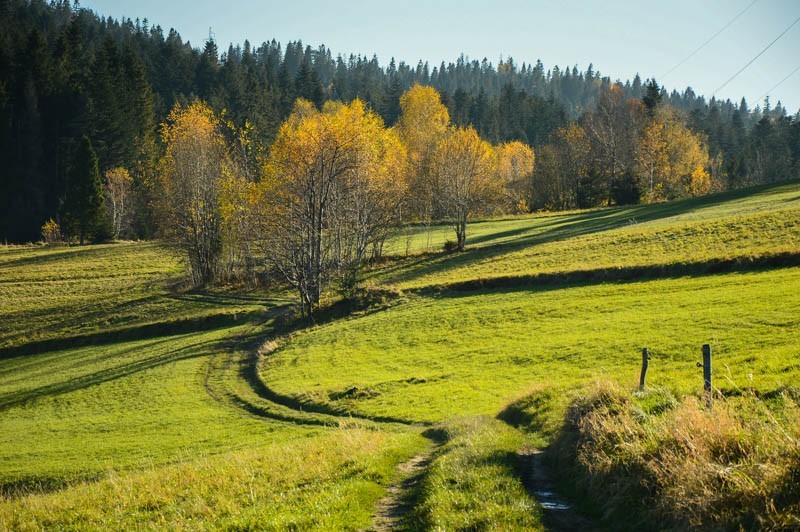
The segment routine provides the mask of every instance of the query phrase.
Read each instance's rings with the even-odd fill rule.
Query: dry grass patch
[[[616,525],[634,528],[658,523],[665,528],[746,529],[796,529],[800,524],[800,411],[797,390],[784,389],[758,397],[752,393],[726,398],[718,397],[711,408],[695,396],[678,401],[663,389],[634,395],[610,385],[602,385],[574,403],[568,411],[563,434],[557,442],[555,455],[559,465],[570,469],[576,491],[593,501],[604,516]]]

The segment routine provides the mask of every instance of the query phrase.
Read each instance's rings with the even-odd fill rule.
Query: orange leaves
[[[449,111],[442,103],[439,93],[432,87],[422,86],[415,84],[401,96],[400,101],[402,113],[397,127],[401,137],[409,147],[413,149],[427,143],[427,139],[434,141],[445,132],[450,123]]]
[[[205,139],[213,139],[218,131],[221,123],[210,108],[202,102],[196,101],[184,107],[176,105],[168,116],[167,123],[162,125],[161,137],[164,143],[168,148],[181,140],[194,137],[199,137]]]
[[[402,113],[396,126],[397,133],[408,151],[408,155],[413,174],[414,181],[426,178],[433,153],[440,138],[445,134],[450,123],[449,113],[446,107],[442,104],[439,93],[432,87],[424,87],[416,84],[401,96],[400,102]]]
[[[337,276],[340,290],[347,291],[356,286],[358,271],[370,246],[379,248],[388,227],[398,219],[400,205],[405,195],[406,152],[395,132],[386,129],[380,117],[366,108],[359,99],[347,104],[328,102],[320,112],[308,102],[299,99],[291,115],[282,126],[272,147],[260,186],[259,229],[271,262],[300,292],[304,312],[309,313],[318,303],[323,283]]]
[[[449,129],[438,143],[432,165],[432,174],[434,178],[434,200],[441,213],[452,221],[456,232],[458,250],[464,250],[466,238],[466,224],[468,216],[480,212],[494,200],[500,196],[501,184],[495,177],[496,161],[493,147],[487,142],[481,139],[473,127]]]

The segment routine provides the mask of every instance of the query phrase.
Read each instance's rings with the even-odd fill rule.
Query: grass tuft
[[[657,523],[666,528],[763,529],[796,528],[800,522],[800,485],[797,481],[800,462],[800,407],[788,394],[780,394],[769,404],[752,394],[716,399],[711,409],[697,397],[689,396],[677,401],[663,390],[644,394],[630,393],[614,385],[604,384],[574,402],[569,408],[562,434],[554,446],[553,454],[559,467],[568,470],[578,496],[590,499],[614,527],[632,529]]]

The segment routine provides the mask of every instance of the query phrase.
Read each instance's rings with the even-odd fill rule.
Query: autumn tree
[[[257,185],[265,159],[265,151],[258,139],[258,128],[247,119],[241,127],[228,118],[223,124],[224,135],[227,141],[229,167],[236,170],[226,173],[220,185],[220,201],[222,248],[219,266],[219,276],[229,280],[245,280],[251,283],[255,282],[255,273],[258,262],[256,240],[256,221],[253,210],[257,194]]]
[[[564,210],[577,208],[584,205],[585,199],[584,194],[587,184],[591,162],[591,145],[585,130],[579,125],[574,123],[556,130],[551,136],[551,142],[538,150],[536,169],[536,184],[531,204],[532,208],[542,208],[552,210]]]
[[[128,171],[124,168],[117,167],[107,171],[105,175],[105,201],[106,211],[111,221],[114,238],[118,238],[129,228],[131,189],[133,184],[133,180]]]
[[[584,115],[582,123],[591,147],[592,166],[582,188],[583,206],[591,206],[599,203],[604,199],[610,201],[612,185],[631,175],[634,165],[634,158],[643,121],[644,105],[639,100],[628,98],[620,84],[615,84],[601,92],[592,110]]]
[[[182,251],[187,259],[192,282],[197,286],[204,285],[212,281],[217,273],[222,246],[221,186],[224,177],[232,172],[232,168],[221,131],[221,123],[212,110],[202,102],[195,102],[185,106],[177,105],[170,114],[167,123],[162,126],[162,139],[166,149],[159,166],[160,184],[158,207],[161,231],[168,241]]]
[[[512,212],[529,212],[534,192],[534,169],[535,157],[533,149],[529,146],[518,141],[501,144],[496,149],[497,174],[503,186],[504,191],[506,208]]]
[[[435,174],[432,170],[434,155],[440,140],[446,135],[450,121],[449,113],[439,94],[434,88],[415,84],[400,97],[401,115],[395,128],[407,151],[409,163],[409,202],[413,215],[423,219],[439,218],[444,214],[438,209],[436,200],[440,195],[440,185]]]
[[[61,228],[68,241],[72,237],[78,236],[80,245],[84,244],[86,239],[103,240],[110,237],[110,230],[106,218],[104,203],[103,188],[98,164],[98,160],[89,138],[84,135],[75,154],[73,162],[67,177],[67,190],[61,209]]]
[[[405,182],[406,152],[395,131],[385,129],[382,119],[372,111],[366,111],[362,102],[357,99],[347,106],[328,103],[325,111],[338,119],[341,135],[353,139],[350,147],[356,162],[334,186],[330,225],[334,241],[333,256],[339,279],[339,285],[344,293],[349,294],[358,284],[358,273],[370,250],[374,258],[379,258],[389,227],[399,222],[402,204],[406,191]]]
[[[258,225],[263,250],[271,265],[299,291],[302,313],[309,317],[320,300],[324,287],[336,273],[345,291],[351,290],[357,279],[357,272],[370,246],[374,246],[381,240],[388,225],[397,219],[404,181],[401,174],[405,153],[394,134],[385,130],[381,119],[357,100],[348,105],[329,103],[320,112],[308,101],[298,100],[291,115],[282,126],[272,147],[259,190]]]
[[[337,137],[332,130],[329,118],[319,113],[311,102],[298,99],[290,116],[280,129],[272,146],[259,193],[263,203],[260,210],[259,223],[262,248],[269,262],[300,294],[302,315],[309,316],[320,300],[323,284],[330,269],[330,240],[326,237],[328,209],[331,201],[335,182],[354,163],[342,148],[350,140]]]
[[[257,259],[256,232],[255,218],[253,210],[257,192],[257,183],[247,178],[245,172],[238,166],[233,166],[238,171],[225,173],[220,183],[220,233],[222,246],[218,266],[218,276],[224,280],[244,280],[251,283],[255,281],[255,275]]]
[[[479,213],[501,193],[499,181],[494,176],[496,165],[492,145],[481,139],[472,127],[450,129],[437,145],[431,171],[438,184],[437,202],[446,218],[450,220],[456,233],[456,248],[460,251],[464,251],[466,240],[466,227],[469,216]]]
[[[667,106],[659,106],[654,110],[653,115],[644,128],[641,136],[636,154],[636,160],[639,165],[645,199],[649,201],[672,200],[690,195],[694,196],[708,193],[712,187],[712,180],[706,169],[710,163],[707,149],[698,136],[689,129],[676,111]]]

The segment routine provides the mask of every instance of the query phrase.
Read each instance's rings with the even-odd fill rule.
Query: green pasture
[[[700,394],[703,373],[696,366],[702,344],[710,344],[715,356],[715,387],[729,395],[795,387],[800,377],[800,183],[791,183],[665,204],[516,217],[470,223],[466,253],[444,254],[440,251],[451,230],[445,226],[406,226],[388,240],[385,260],[364,272],[367,287],[385,289],[392,301],[341,318],[323,312],[318,324],[287,328],[284,314],[292,302],[285,292],[228,287],[188,291],[180,259],[156,243],[126,243],[81,247],[0,247],[0,529],[217,528],[250,529],[366,529],[388,486],[403,480],[402,462],[425,455],[425,474],[411,494],[414,508],[403,517],[402,527],[433,529],[541,529],[544,512],[525,488],[519,450],[548,444],[557,438],[568,403],[598,382],[609,381],[632,391],[638,383],[641,348],[651,349],[649,383],[678,397]]]
[[[800,184],[790,184],[758,189],[756,193],[745,195],[739,192],[662,204],[539,216],[507,220],[477,222],[469,225],[466,253],[444,254],[439,251],[451,228],[435,226],[432,234],[439,235],[432,249],[439,250],[436,254],[405,254],[399,249],[407,236],[397,235],[387,243],[387,249],[396,256],[388,264],[367,274],[367,283],[392,286],[402,289],[417,289],[429,286],[445,286],[482,279],[521,278],[545,274],[558,274],[566,277],[577,272],[601,270],[622,271],[633,268],[682,266],[689,271],[701,270],[714,261],[758,258],[800,253]],[[411,226],[412,250],[420,252],[426,249],[422,242],[427,234],[424,228]]]
[[[532,386],[545,386],[569,393],[602,378],[635,385],[638,381],[641,348],[648,347],[653,354],[650,372],[651,381],[681,394],[696,392],[702,388],[702,374],[694,365],[701,358],[700,347],[708,342],[716,354],[717,386],[768,389],[796,383],[800,377],[797,348],[800,344],[800,267],[781,270],[581,286],[555,286],[529,289],[451,293],[413,298],[406,304],[363,317],[327,324],[300,335],[262,362],[261,378],[276,393],[312,404],[322,404],[336,411],[374,417],[391,416],[410,421],[434,423],[465,414],[494,414]]]

